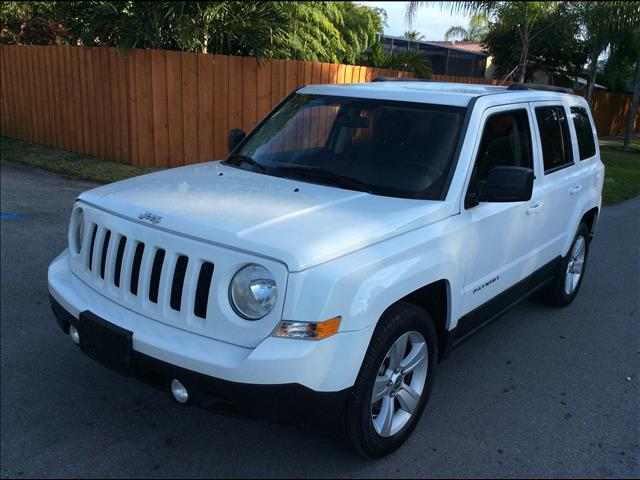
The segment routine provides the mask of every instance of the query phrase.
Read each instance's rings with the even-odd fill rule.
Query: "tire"
[[[377,458],[387,455],[402,445],[410,435],[418,422],[430,395],[435,375],[438,355],[438,346],[436,330],[431,316],[425,311],[412,304],[398,303],[384,313],[375,330],[355,384],[350,393],[344,413],[345,435],[353,450],[369,458]],[[386,394],[373,404],[374,385],[380,394],[382,385],[386,385]],[[393,364],[400,365],[396,370],[392,368]]]
[[[542,291],[542,299],[549,304],[560,307],[568,305],[573,301],[579,290],[583,280],[588,257],[589,248],[590,232],[586,224],[582,222],[579,226],[567,255],[561,260],[556,273],[552,280]],[[579,275],[576,277],[577,266],[580,259],[582,263],[579,266]],[[571,270],[572,280],[569,279]]]

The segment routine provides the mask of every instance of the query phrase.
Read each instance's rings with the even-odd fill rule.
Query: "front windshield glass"
[[[281,106],[231,154],[225,163],[257,172],[367,192],[374,194],[409,198],[440,199],[445,187],[465,109],[457,107],[357,98],[300,94],[296,94]]]

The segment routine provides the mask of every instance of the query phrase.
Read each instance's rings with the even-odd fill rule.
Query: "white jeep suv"
[[[52,305],[60,326],[87,355],[122,374],[135,376],[171,392],[177,401],[228,413],[281,419],[309,415],[343,422],[349,442],[358,452],[376,458],[400,446],[414,429],[427,403],[438,362],[447,352],[519,300],[538,290],[554,305],[569,305],[579,290],[600,207],[604,172],[590,110],[582,97],[519,85],[510,88],[428,82],[379,81],[365,84],[305,86],[290,94],[248,135],[234,129],[229,136],[231,153],[226,160],[176,168],[96,188],[80,195],[72,209],[67,248],[50,264],[48,279]]]

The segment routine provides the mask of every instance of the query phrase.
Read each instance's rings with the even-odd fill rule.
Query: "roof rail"
[[[389,81],[408,82],[435,82],[435,80],[421,78],[399,77],[377,76],[373,78],[372,82],[385,82]]]
[[[561,93],[571,94],[575,94],[574,90],[569,88],[560,87],[543,84],[535,83],[514,83],[508,87],[507,90],[514,90],[518,91],[523,90],[532,90],[549,91]]]

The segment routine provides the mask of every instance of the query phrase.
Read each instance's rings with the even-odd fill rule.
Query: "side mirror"
[[[246,134],[243,129],[231,129],[229,134],[228,141],[228,146],[229,152],[233,151],[238,144],[245,138]]]
[[[486,183],[480,187],[479,196],[479,201],[484,202],[518,202],[530,200],[532,195],[533,183],[534,177],[533,170],[528,168],[511,166],[497,166],[490,170]]]

